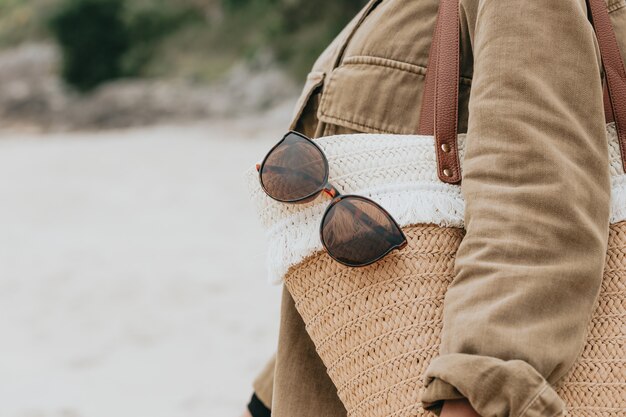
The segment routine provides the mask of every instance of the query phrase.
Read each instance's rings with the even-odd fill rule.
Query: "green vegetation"
[[[129,34],[123,20],[122,9],[122,4],[120,0],[81,0],[68,2],[63,6],[51,20],[51,28],[55,36],[62,47],[63,57],[63,70],[62,75],[67,82],[81,90],[88,90],[105,81],[117,78],[123,75],[122,61],[131,46]]]
[[[190,9],[172,8],[166,4],[148,8],[142,7],[133,9],[125,5],[124,0],[64,0],[49,20],[50,31],[61,47],[63,58],[63,76],[67,83],[83,91],[90,90],[103,82],[124,76],[140,76],[149,62],[158,51],[159,42],[164,38],[189,22],[198,21],[198,14]]]
[[[340,0],[294,1],[248,0],[248,2],[259,1],[270,5],[278,16],[268,21],[266,27],[268,42],[276,53],[278,59],[286,65],[294,75],[301,77],[307,72],[315,59],[340,31],[357,13],[366,2],[362,0]],[[245,0],[234,0],[240,2]]]
[[[315,59],[343,27],[365,5],[366,0],[211,0],[199,0],[205,4],[208,16],[208,24],[191,26],[170,37],[161,50],[162,57],[152,63],[149,74],[154,75],[174,74],[188,78],[203,80],[211,80],[219,76],[236,61],[244,57],[254,61],[256,57],[269,51],[295,78],[302,79],[309,69]]]
[[[214,80],[222,75],[235,63],[243,58],[253,63],[263,61],[262,57],[271,56],[298,78],[302,78],[321,51],[364,4],[366,0],[178,0],[174,2],[166,0],[0,0],[0,47],[8,47],[27,40],[55,39],[62,48],[64,60],[64,78],[81,90],[87,90],[106,80],[123,76],[162,77],[181,77],[201,82]]]

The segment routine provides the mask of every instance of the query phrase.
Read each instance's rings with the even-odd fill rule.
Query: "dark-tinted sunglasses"
[[[341,195],[337,189],[328,182],[329,172],[328,160],[319,146],[309,138],[295,131],[290,131],[268,152],[261,164],[257,164],[261,186],[267,195],[273,199],[285,203],[305,203],[313,200],[322,192],[328,194],[332,199],[321,220],[320,231],[321,242],[330,256],[342,264],[355,267],[368,265],[379,260],[395,249],[402,249],[407,243],[406,237],[397,223],[388,212],[375,202],[365,197],[356,195]]]

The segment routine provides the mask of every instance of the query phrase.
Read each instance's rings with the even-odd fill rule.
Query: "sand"
[[[278,326],[280,289],[265,282],[263,235],[241,180],[243,170],[258,160],[283,133],[289,113],[284,109],[268,115],[238,120],[117,131],[44,135],[15,132],[0,132],[0,291],[0,417],[222,417],[239,416],[251,392],[251,381],[275,348]]]

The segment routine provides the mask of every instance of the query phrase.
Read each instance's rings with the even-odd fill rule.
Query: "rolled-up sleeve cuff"
[[[421,401],[424,408],[440,415],[444,400],[466,398],[479,415],[501,417],[558,417],[566,415],[566,406],[553,388],[535,368],[523,360],[503,360],[492,357],[459,353],[440,355],[432,361],[424,375],[424,388],[421,394]]]

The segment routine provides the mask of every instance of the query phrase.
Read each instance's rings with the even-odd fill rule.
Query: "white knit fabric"
[[[329,180],[343,194],[357,194],[371,198],[387,210],[402,227],[419,223],[433,223],[441,226],[464,227],[464,203],[461,193],[461,186],[444,183],[438,179],[434,141],[434,136],[375,134],[352,134],[322,137],[314,140],[328,157],[330,173]],[[312,202],[304,204],[287,204],[278,202],[268,197],[261,189],[257,170],[253,166],[244,173],[258,214],[266,231],[268,250],[267,264],[270,284],[280,284],[289,268],[315,253],[323,250],[319,234],[321,218],[330,201],[328,195],[322,194]],[[612,182],[611,197],[611,223],[626,220],[626,176],[622,166],[618,141],[614,124],[607,125],[607,139],[609,143],[610,173]],[[459,155],[462,170],[465,146],[465,135],[461,133],[458,137]]]

